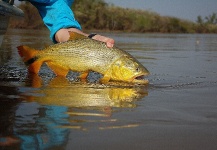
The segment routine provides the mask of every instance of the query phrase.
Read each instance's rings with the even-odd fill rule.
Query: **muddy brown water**
[[[131,87],[109,86],[101,85],[95,82],[101,76],[93,72],[89,77],[89,83],[82,83],[76,80],[76,73],[70,73],[66,79],[56,77],[44,64],[40,71],[39,76],[28,75],[26,68],[19,56],[17,52],[16,47],[20,45],[26,45],[40,49],[51,43],[47,31],[33,30],[9,30],[5,36],[0,49],[0,148],[7,149],[92,149],[114,149],[118,149],[183,150],[197,150],[201,149],[212,150],[217,149],[217,53],[217,34],[148,34],[126,33],[98,33],[114,38],[118,47],[129,52],[139,60],[151,73],[147,78],[150,82],[149,86]]]

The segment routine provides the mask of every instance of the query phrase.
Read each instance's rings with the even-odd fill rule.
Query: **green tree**
[[[217,24],[217,17],[216,13],[214,13],[204,18],[206,19],[208,24]]]
[[[197,23],[201,24],[205,23],[204,22],[201,16],[198,16],[197,19]]]

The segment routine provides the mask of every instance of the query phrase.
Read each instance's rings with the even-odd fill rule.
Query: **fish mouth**
[[[150,82],[148,80],[144,78],[144,77],[148,75],[149,74],[142,74],[135,76],[132,81],[132,82],[140,84],[147,84]]]

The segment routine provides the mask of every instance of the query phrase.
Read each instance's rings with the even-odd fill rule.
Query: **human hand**
[[[69,38],[69,31],[76,32],[85,36],[87,36],[89,35],[77,29],[73,28],[69,28],[67,29],[60,29],[55,35],[55,40],[58,42],[66,42]],[[96,34],[96,35],[93,36],[92,39],[103,42],[105,42],[108,48],[112,48],[115,42],[112,38],[110,38]]]

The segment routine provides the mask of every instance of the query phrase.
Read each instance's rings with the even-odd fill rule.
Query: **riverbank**
[[[209,21],[209,20],[196,23],[188,20],[185,20],[173,17],[163,16],[154,12],[143,10],[139,10],[123,8],[108,4],[102,0],[95,0],[93,1],[83,0],[81,1],[75,1],[72,9],[78,22],[81,24],[83,29],[94,30],[120,31],[131,32],[145,33],[149,32],[154,33],[217,33],[217,25]],[[34,6],[27,2],[19,4],[19,6],[25,13],[25,19],[17,21],[18,20],[11,20],[10,25],[11,28],[25,28],[36,29],[45,28],[40,16]]]

